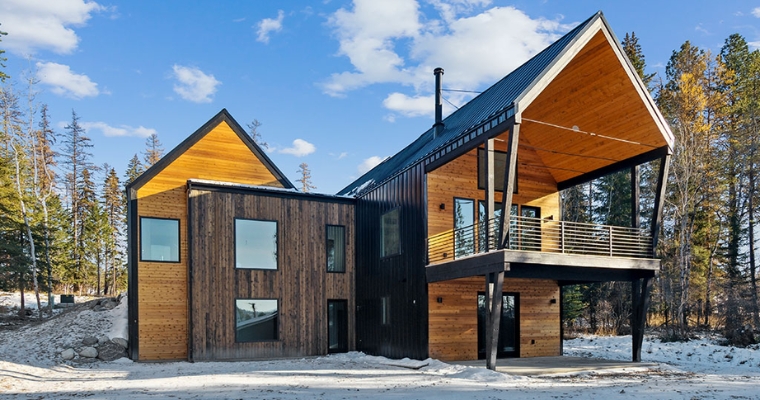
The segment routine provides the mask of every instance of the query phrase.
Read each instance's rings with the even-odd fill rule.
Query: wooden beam
[[[512,198],[514,190],[514,178],[516,173],[517,161],[517,155],[519,140],[519,130],[520,124],[516,123],[512,126],[509,135],[507,149],[504,178],[504,191],[502,197],[502,210],[500,218],[499,233],[500,238],[499,243],[499,249],[508,248],[509,244],[509,226],[511,214],[511,210]]]
[[[481,245],[486,251],[490,251],[491,242],[490,238],[493,233],[490,230],[490,226],[489,222],[494,218],[494,205],[495,192],[494,181],[495,177],[494,170],[494,152],[495,150],[493,137],[485,141],[485,159],[486,179],[485,196],[486,216],[485,226],[481,226],[480,229],[485,229],[485,246]]]
[[[493,290],[491,294],[490,319],[489,318],[490,325],[485,328],[490,332],[486,345],[486,365],[488,369],[496,370],[496,362],[498,347],[499,332],[503,303],[503,291],[504,271],[491,274],[494,279],[492,286]]]
[[[633,166],[630,171],[631,175],[631,227],[636,228],[640,228],[640,181],[639,166]]]
[[[557,184],[558,190],[563,190],[577,185],[582,184],[618,171],[642,164],[646,162],[652,161],[670,154],[670,149],[666,146],[664,146],[625,160],[623,160],[573,178],[562,181]]]
[[[656,254],[659,235],[662,223],[662,214],[665,197],[665,193],[668,177],[668,173],[670,161],[670,156],[669,154],[662,157],[661,159],[657,184],[655,195],[655,199],[651,225],[652,249]]]
[[[483,253],[447,262],[428,265],[425,270],[428,283],[443,281],[466,277],[482,275],[493,272],[504,271],[507,266],[504,259],[506,253],[502,252],[490,252],[488,253]]]

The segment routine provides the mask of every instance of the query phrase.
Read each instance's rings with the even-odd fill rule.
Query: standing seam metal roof
[[[341,195],[352,195],[358,197],[425,159],[426,156],[458,139],[460,135],[469,129],[487,120],[496,114],[513,106],[514,102],[531,84],[574,40],[585,28],[602,15],[598,12],[496,83],[444,119],[444,129],[436,138],[432,127],[404,149],[384,161],[336,194]]]

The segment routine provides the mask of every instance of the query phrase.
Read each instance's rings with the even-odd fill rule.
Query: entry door
[[[328,353],[340,353],[348,351],[348,332],[347,309],[347,300],[328,300]]]
[[[499,336],[497,352],[497,357],[501,358],[508,357],[519,357],[519,295],[516,293],[504,293],[502,300],[502,311],[499,332]],[[485,302],[485,293],[481,291],[478,295],[478,357],[483,360],[486,355],[486,316],[487,310]]]

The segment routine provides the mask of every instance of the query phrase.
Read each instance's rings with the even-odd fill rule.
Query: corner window
[[[326,232],[326,248],[327,272],[345,272],[346,268],[345,253],[345,226],[327,225]]]
[[[165,262],[180,262],[179,245],[179,219],[171,219],[140,217],[140,261]]]
[[[235,218],[235,267],[239,269],[253,269],[276,270],[278,266],[277,247],[277,222],[264,220],[240,219]]]
[[[494,191],[504,192],[504,175],[506,167],[507,153],[500,151],[494,151]],[[478,152],[478,188],[484,191],[486,183],[486,175],[485,150],[479,147]],[[513,193],[518,193],[518,188],[517,169],[514,174]]]
[[[235,332],[236,342],[247,342],[274,341],[278,340],[278,300],[274,299],[235,299]]]
[[[399,210],[397,207],[396,209],[389,211],[382,215],[381,220],[381,257],[385,257],[400,254],[400,231]]]

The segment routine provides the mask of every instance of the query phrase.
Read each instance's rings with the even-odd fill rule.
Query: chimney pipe
[[[442,121],[442,97],[441,78],[444,73],[444,69],[439,67],[434,69],[435,81],[435,122],[433,126],[434,128],[434,138],[436,137],[443,131],[444,125]]]

